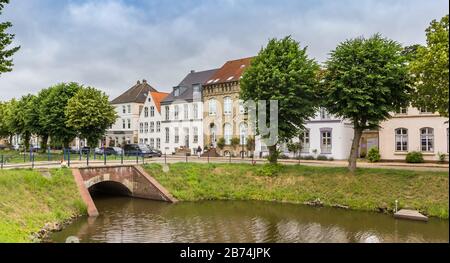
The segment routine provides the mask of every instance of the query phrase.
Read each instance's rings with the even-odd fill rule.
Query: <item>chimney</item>
[[[141,84],[140,80],[138,80],[137,83],[139,86]]]
[[[195,70],[191,70],[190,73],[195,73]]]
[[[142,82],[146,84],[147,83],[147,79],[146,81],[144,78]]]

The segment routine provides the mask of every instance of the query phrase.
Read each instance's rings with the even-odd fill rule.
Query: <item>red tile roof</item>
[[[165,99],[169,94],[170,93],[156,92],[150,92],[151,97],[153,98],[154,104],[155,104],[157,109],[160,114],[161,112],[161,101]]]
[[[224,64],[205,84],[206,85],[210,85],[229,82],[238,81],[240,80],[240,78],[245,70],[249,65],[250,67],[251,60],[255,57],[247,57],[249,58],[244,58],[236,60],[229,61]]]

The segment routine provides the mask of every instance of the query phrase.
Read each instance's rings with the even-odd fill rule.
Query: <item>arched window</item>
[[[225,97],[224,100],[224,114],[227,115],[232,115],[232,105],[233,101],[232,101],[231,97]]]
[[[229,145],[231,144],[232,134],[233,130],[232,132],[232,125],[230,123],[226,123],[224,126],[224,134],[225,142],[228,146]]]
[[[211,123],[209,127],[210,141],[211,145],[214,147],[216,147],[216,141],[217,129],[215,124],[213,123]]]
[[[248,131],[248,127],[247,123],[244,122],[240,124],[240,144],[243,145],[247,144]]]
[[[149,111],[148,107],[145,107],[144,110],[144,117],[148,117],[149,115]]]
[[[395,130],[395,146],[396,151],[400,152],[404,152],[408,151],[408,130],[404,128],[399,128]]]
[[[434,132],[433,128],[425,127],[427,128],[424,128],[420,129],[421,147],[421,151],[426,152],[433,152],[434,150]]]
[[[209,115],[212,116],[213,116],[217,114],[217,101],[214,99],[210,99],[208,103],[209,105]]]

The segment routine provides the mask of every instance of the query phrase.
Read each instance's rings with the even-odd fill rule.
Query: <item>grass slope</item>
[[[61,222],[69,218],[73,215],[83,213],[86,209],[79,194],[76,184],[70,170],[66,169],[62,170],[51,170],[51,178],[44,178],[38,171],[26,170],[0,170],[0,242],[31,242],[30,233],[39,231],[47,222]]]
[[[145,169],[173,194],[178,199],[184,201],[211,200],[253,200],[276,201],[299,203],[315,200],[319,197],[325,206],[344,205],[356,210],[377,211],[381,209],[393,211],[395,207],[395,199],[399,200],[399,207],[417,209],[428,215],[443,218],[448,218],[449,202],[449,190],[448,173],[381,169],[358,169],[356,175],[349,174],[346,168],[318,167],[292,165],[286,166],[281,166],[277,176],[266,176],[271,173],[267,166],[255,166],[244,164],[193,164],[180,163],[170,165],[169,173],[164,173],[161,166],[157,164],[146,165]]]

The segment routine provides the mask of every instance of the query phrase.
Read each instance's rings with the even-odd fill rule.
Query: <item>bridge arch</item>
[[[125,196],[132,196],[132,189],[125,185],[120,182],[109,180],[104,180],[106,181],[99,182],[93,185],[92,185],[88,188],[89,192],[91,195],[96,194],[111,194]]]

